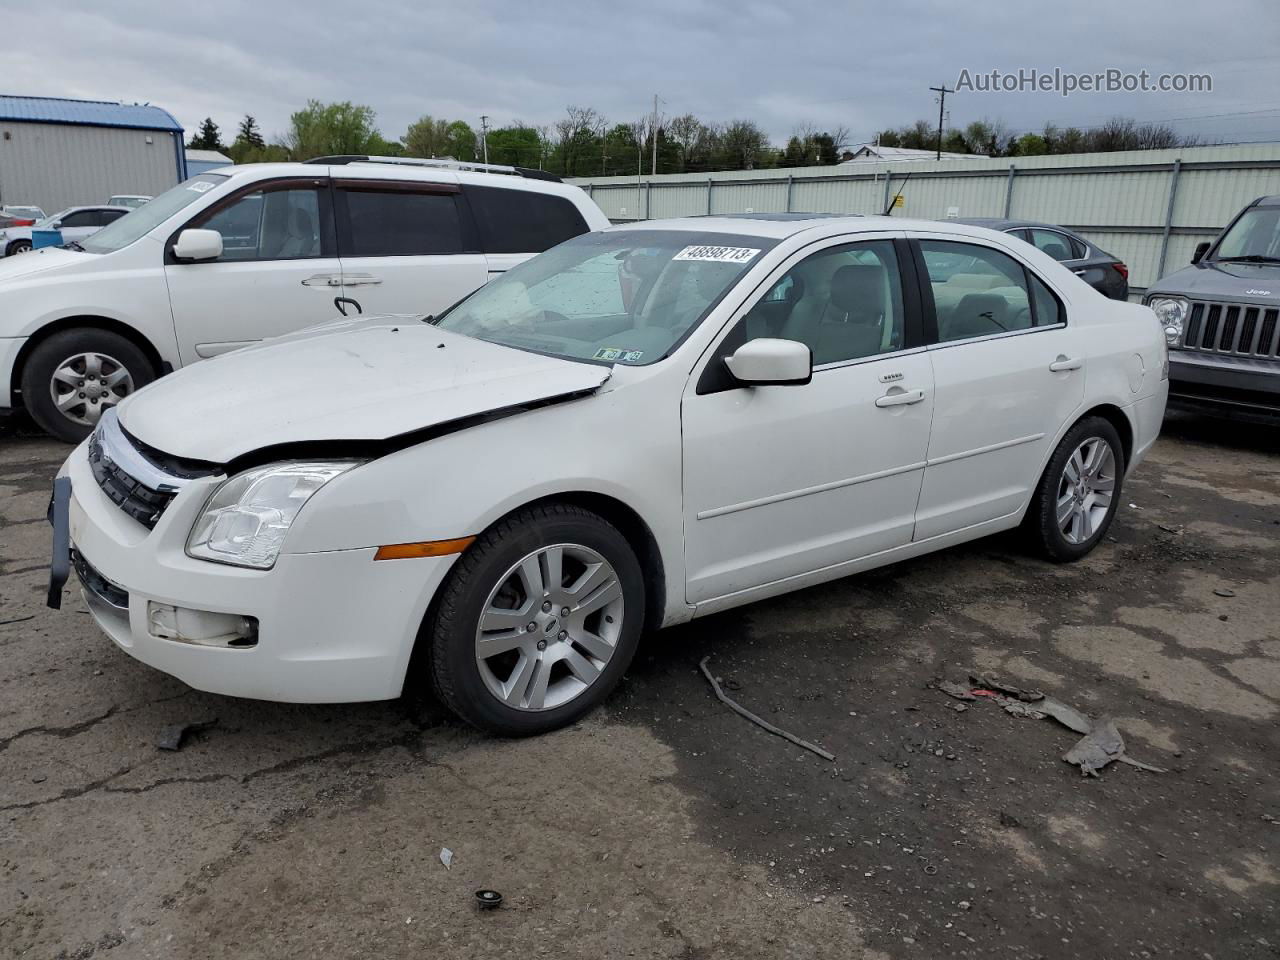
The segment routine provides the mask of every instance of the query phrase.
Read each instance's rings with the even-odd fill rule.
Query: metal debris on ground
[[[498,908],[503,903],[503,896],[499,891],[483,889],[475,891],[475,897],[478,907],[482,910],[492,910]]]
[[[963,685],[943,680],[931,685],[949,696],[960,699],[960,693],[967,693],[970,700],[991,700],[1013,716],[1029,719],[1051,718],[1061,725],[1084,736],[1063,757],[1064,761],[1080,767],[1083,776],[1099,776],[1099,771],[1114,760],[1152,773],[1167,773],[1166,769],[1141,762],[1127,755],[1123,739],[1111,718],[1104,718],[1094,723],[1084,714],[1067,704],[1037,691],[1024,690],[989,676],[970,675],[971,686],[966,689]],[[964,704],[950,704],[961,708]]]
[[[798,737],[770,723],[738,704],[724,693],[718,680],[712,675],[707,666],[709,656],[703,658],[698,666],[711,685],[717,699],[740,715],[769,732],[809,751],[833,763],[836,757],[822,748]]]
[[[28,615],[9,619],[0,620],[0,626],[9,625],[28,621],[34,619],[34,615]]]
[[[1236,592],[1228,588],[1215,588],[1213,592],[1216,596],[1227,598],[1236,597]]]
[[[166,726],[162,729],[156,743],[157,748],[169,751],[176,751],[181,749],[189,736],[200,732],[215,726],[218,721],[216,717],[205,720],[175,724]]]
[[[439,854],[439,858],[442,864],[448,869],[450,868],[453,858],[453,851],[445,846]]]

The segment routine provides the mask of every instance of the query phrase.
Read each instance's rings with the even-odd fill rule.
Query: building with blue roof
[[[54,98],[0,95],[0,204],[38,206],[50,213],[74,205],[103,203],[112,195],[156,195],[187,178],[182,127],[168,111],[153,105]]]

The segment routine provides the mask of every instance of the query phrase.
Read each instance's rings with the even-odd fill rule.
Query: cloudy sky
[[[947,99],[953,126],[983,117],[1002,120],[1014,130],[1039,129],[1045,121],[1091,127],[1115,115],[1170,122],[1181,132],[1229,142],[1280,139],[1280,8],[1276,0],[1216,0],[1211,5],[1167,0],[1071,0],[1061,3],[919,0],[857,3],[838,0],[641,0],[627,4],[556,0],[341,0],[229,0],[199,5],[147,0],[59,0],[45,4],[0,0],[5,32],[5,93],[152,102],[170,110],[190,132],[207,115],[229,132],[244,113],[254,114],[269,137],[286,131],[291,113],[309,99],[354,101],[375,107],[383,134],[395,138],[422,113],[471,122],[551,124],[571,105],[593,106],[613,122],[633,121],[649,110],[656,93],[667,117],[691,111],[705,120],[753,119],[780,141],[800,123],[847,128],[856,143],[880,129],[938,115],[930,86],[954,86],[962,71],[1018,70],[1204,72],[1213,77],[1212,93],[1085,94],[961,92]]]

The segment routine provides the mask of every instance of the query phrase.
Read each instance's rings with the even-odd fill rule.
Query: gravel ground
[[[617,695],[584,723],[548,737],[516,742],[487,739],[455,723],[428,700],[331,707],[275,705],[203,695],[122,655],[93,626],[74,590],[59,614],[43,608],[49,533],[43,519],[50,479],[68,448],[10,427],[0,446],[0,957],[104,958],[461,957],[991,957],[1280,957],[1280,563],[1280,430],[1175,417],[1129,487],[1109,540],[1083,563],[1056,567],[1029,558],[1014,538],[997,538],[732,612],[649,637]],[[1133,757],[1168,770],[1158,775],[1115,763],[1088,780],[1060,759],[1078,736],[1049,720],[1018,718],[983,700],[960,705],[931,685],[981,672],[1052,695],[1096,717],[1114,716]],[[733,698],[837,755],[831,764],[755,728],[714,700],[697,664],[705,656]],[[166,724],[213,720],[177,753],[154,746]],[[503,891],[504,907],[481,914],[471,898],[478,887]]]

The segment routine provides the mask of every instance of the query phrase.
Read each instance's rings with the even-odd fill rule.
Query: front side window
[[[443,315],[437,322],[444,329],[496,343],[576,360],[646,366],[663,358],[689,334],[776,241],[752,236],[643,229],[583,234],[509,270]]]
[[[349,188],[343,191],[348,225],[339,238],[340,255],[350,257],[384,257],[458,254],[464,251],[456,194]]]
[[[1061,262],[1080,259],[1084,258],[1084,249],[1082,244],[1063,234],[1055,231],[1034,228],[1029,230],[1030,240],[1036,247],[1057,261]]]
[[[70,213],[62,217],[59,225],[63,228],[81,228],[101,225],[100,215],[95,211],[83,210]]]
[[[84,252],[101,254],[113,252],[131,244],[163,223],[190,204],[207,196],[210,192],[228,179],[225,175],[204,174],[185,181],[118,219],[81,242],[81,248]]]
[[[220,261],[307,259],[321,256],[321,216],[318,190],[310,186],[294,188],[250,192],[221,208],[194,225],[204,229],[216,230],[223,237],[223,252]]]
[[[946,241],[921,240],[920,244],[934,300],[939,342],[953,341],[1028,329],[1034,325],[1031,298],[1028,291],[1028,275],[1022,264],[1002,252],[980,245]]]
[[[468,185],[465,189],[479,232],[482,251],[489,254],[542,252],[570,238],[587,232],[588,227],[577,207],[568,198],[526,190]]]
[[[746,340],[764,337],[796,340],[810,346],[815,365],[860,359],[901,349],[904,345],[905,329],[901,278],[897,258],[891,240],[849,244],[815,253],[791,268],[741,319]]]
[[[1215,255],[1215,259],[1267,262],[1280,262],[1280,206],[1252,208],[1244,213],[1231,227],[1224,236]]]

